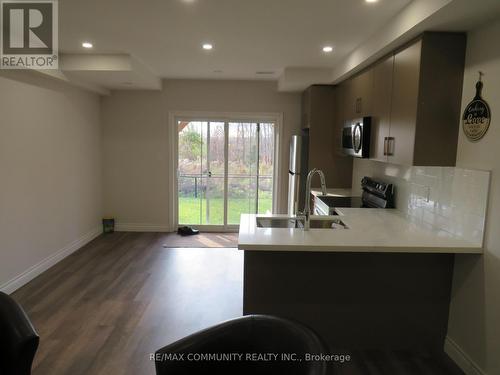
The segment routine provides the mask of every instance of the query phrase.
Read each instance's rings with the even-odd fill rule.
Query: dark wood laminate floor
[[[13,297],[22,304],[31,318],[41,337],[40,347],[35,360],[33,375],[154,375],[154,366],[148,355],[161,347],[186,335],[224,320],[242,315],[242,299],[243,253],[233,249],[164,249],[164,233],[115,233],[100,237],[14,293]],[[407,353],[367,352],[350,352],[352,361],[332,366],[334,374],[347,375],[453,375],[461,373],[434,359]]]
[[[242,314],[242,292],[243,254],[235,249],[163,249],[164,238],[162,234],[148,233],[115,233],[100,237],[76,253],[67,258],[16,292],[13,297],[22,304],[40,334],[41,342],[35,361],[33,375],[77,375],[81,374],[104,375],[143,375],[154,374],[154,364],[149,359],[149,354],[163,346],[198,330]]]

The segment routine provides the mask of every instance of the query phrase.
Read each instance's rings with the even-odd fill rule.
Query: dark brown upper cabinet
[[[429,32],[375,65],[372,69],[374,73],[373,88],[373,133],[371,155],[372,159],[405,165],[428,166],[454,166],[456,162],[466,42],[466,34]]]
[[[343,82],[337,86],[344,107],[342,122],[365,116],[372,116],[370,159],[405,165],[430,166],[455,166],[456,160],[465,57],[466,37],[463,33],[426,32],[418,38],[387,56],[354,77]]]
[[[346,81],[344,86],[345,94],[344,100],[345,114],[347,119],[353,119],[363,117],[369,114],[372,108],[372,103],[373,71],[369,69]]]
[[[370,114],[372,116],[371,131],[370,157],[375,160],[382,161],[387,161],[387,138],[390,134],[392,93],[393,85],[394,56],[392,55],[378,62],[373,68],[372,110]]]
[[[343,188],[351,186],[352,174],[352,158],[346,156],[341,152],[340,139],[342,123],[338,121],[339,98],[336,87],[331,85],[312,85],[303,92],[302,97],[302,128],[308,134],[309,140],[309,169],[318,168],[324,171],[326,179],[327,186],[333,188]],[[319,182],[314,183],[317,186]]]

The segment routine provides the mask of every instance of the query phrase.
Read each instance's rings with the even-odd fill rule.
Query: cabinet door
[[[353,79],[352,88],[352,104],[354,108],[355,118],[357,118],[371,115],[373,80],[373,71],[374,70],[370,69],[357,76]]]
[[[413,165],[414,150],[418,101],[420,71],[421,49],[421,40],[395,55],[394,60],[394,68],[390,136],[390,144],[388,161],[396,164]]]
[[[310,88],[311,112],[310,111],[309,141],[309,156],[308,160],[309,166],[309,170],[316,168],[323,170],[327,176],[327,182],[329,186],[332,182],[333,175],[332,170],[335,164],[333,160],[334,156],[333,146],[334,106],[334,87],[325,85],[315,85]]]
[[[372,107],[372,119],[371,140],[370,157],[375,160],[383,161],[387,161],[386,148],[386,141],[389,136],[391,117],[391,109],[394,61],[394,56],[390,56],[373,67],[373,82]]]
[[[355,88],[354,79],[349,79],[345,81],[344,80],[343,84],[343,92],[344,100],[343,98],[344,106],[343,104],[344,113],[344,117],[345,121],[351,120],[357,117],[356,113],[355,102],[356,95]]]
[[[346,88],[344,83],[340,83],[336,88],[335,103],[334,131],[333,140],[334,150],[336,154],[340,156],[343,155],[342,142],[342,130],[344,126],[347,119],[345,111],[345,98]]]

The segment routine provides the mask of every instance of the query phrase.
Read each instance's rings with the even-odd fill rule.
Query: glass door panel
[[[205,192],[205,185],[202,178],[206,163],[206,150],[204,150],[205,144],[207,122],[195,121],[178,121],[178,200],[179,224],[191,224],[198,225],[202,224],[202,208]]]
[[[233,225],[238,225],[241,213],[255,213],[257,208],[257,194],[256,190],[257,184],[257,123],[229,122],[228,127],[228,194],[227,198],[228,202],[228,224]]]
[[[274,123],[261,123],[259,126],[259,138],[258,183],[258,187],[257,191],[258,195],[258,214],[272,213],[273,193],[274,183],[273,185],[274,162],[274,144],[275,142]]]
[[[224,202],[225,156],[225,122],[210,122],[208,130],[209,137],[207,146],[208,150],[207,181],[206,206],[206,224],[215,225],[224,225]]]

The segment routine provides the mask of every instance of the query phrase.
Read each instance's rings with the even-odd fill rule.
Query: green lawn
[[[210,199],[210,208],[209,206],[210,216],[208,223],[206,219],[206,199],[179,197],[179,224],[187,224],[198,225],[202,224],[223,225],[224,200],[221,198],[214,198]],[[228,200],[228,224],[239,224],[241,213],[254,213],[253,201],[242,198],[240,199],[232,199]],[[264,213],[269,210],[272,211],[272,199],[268,197],[259,198],[259,213]]]

